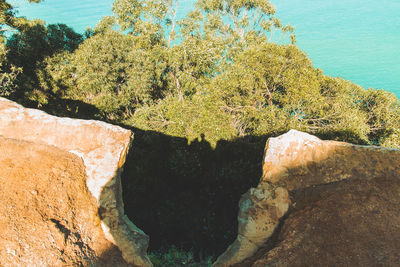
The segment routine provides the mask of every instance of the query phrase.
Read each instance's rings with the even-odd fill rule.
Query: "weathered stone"
[[[68,151],[82,158],[85,183],[94,201],[85,196],[85,203],[94,202],[93,206],[89,204],[74,204],[71,196],[77,194],[85,194],[84,188],[76,185],[77,189],[70,192],[68,188],[62,188],[70,181],[81,180],[74,176],[82,176],[79,171],[68,173],[68,167],[54,174],[51,168],[48,174],[45,167],[39,168],[40,172],[34,172],[36,164],[31,164],[29,158],[24,158],[24,164],[18,162],[18,154],[14,154],[16,158],[4,158],[1,166],[10,163],[6,166],[20,166],[15,175],[22,175],[26,184],[26,190],[33,192],[37,191],[35,182],[46,185],[50,188],[54,181],[54,185],[69,196],[58,203],[56,197],[47,199],[45,195],[46,191],[32,195],[31,200],[25,204],[28,209],[36,210],[38,214],[55,213],[53,217],[43,218],[48,224],[47,232],[40,233],[43,228],[37,232],[38,236],[51,235],[51,231],[57,230],[67,232],[69,237],[74,235],[83,237],[84,233],[78,230],[91,228],[94,234],[86,237],[94,242],[91,246],[78,238],[71,242],[87,244],[91,249],[90,255],[100,256],[100,252],[91,248],[96,246],[97,241],[109,247],[108,251],[113,251],[116,247],[122,252],[123,262],[139,266],[152,266],[146,254],[149,238],[124,215],[120,176],[125,159],[132,140],[132,132],[103,122],[54,117],[38,110],[28,109],[6,99],[0,97],[0,134],[4,140],[15,139],[15,146],[22,145],[26,147],[22,151],[38,151],[33,153],[32,162],[42,163],[41,157],[49,153],[55,161],[46,165],[58,169],[59,164],[69,166],[78,160],[72,156]],[[31,254],[21,251],[20,255],[10,247],[18,245],[23,240],[18,238],[9,242],[10,249],[0,250],[10,257],[21,257],[28,261],[40,257],[35,253]],[[24,222],[19,218],[8,217],[12,221],[2,221],[3,227],[16,229],[14,233],[19,233],[20,229],[14,222],[18,221],[21,228]],[[31,251],[37,251],[39,244],[49,249],[47,253],[51,254],[51,245],[45,241],[25,244],[33,247]],[[13,188],[16,195],[23,194],[18,187],[12,187],[12,178],[3,181],[4,185]],[[39,228],[41,221],[37,222],[33,219],[26,223],[33,229]],[[55,212],[64,209],[65,201],[69,202],[71,213]],[[12,167],[7,167],[2,178],[15,171]],[[5,201],[7,189],[0,196],[0,201]],[[47,173],[36,182],[35,178],[42,172]],[[55,238],[55,244],[63,243],[61,238]],[[34,206],[39,200],[47,205]],[[9,240],[0,230],[0,238]],[[66,157],[71,158],[64,162],[60,160]],[[105,239],[104,243],[100,238],[102,234]],[[82,252],[83,262],[86,254]],[[47,206],[52,211],[45,211]],[[9,206],[11,212],[15,207]],[[14,150],[9,146],[8,151]],[[47,265],[54,265],[48,261]],[[40,251],[45,254],[45,249]],[[85,216],[91,219],[85,220]],[[95,215],[92,214],[95,209]],[[89,225],[84,227],[85,223]]]
[[[339,219],[333,220],[326,220],[328,214],[336,213],[344,209],[350,213],[342,213],[342,216],[354,216],[343,229],[344,233],[358,224],[363,225],[365,232],[377,233],[384,232],[393,237],[399,238],[400,212],[398,205],[400,197],[399,187],[400,171],[400,150],[368,146],[359,146],[341,142],[331,141],[323,141],[314,136],[291,129],[288,133],[276,138],[270,138],[267,142],[264,156],[263,175],[257,188],[253,188],[243,195],[239,204],[240,209],[238,219],[239,226],[237,239],[217,260],[213,266],[233,266],[241,262],[238,266],[275,266],[319,266],[329,262],[333,264],[334,260],[329,261],[329,256],[336,257],[334,248],[339,247],[340,242],[324,249],[323,244],[313,240],[324,236],[326,243],[330,235],[310,235],[311,231],[303,233],[303,228],[297,228],[289,223],[291,219],[295,225],[303,227],[307,225],[335,235],[341,240],[341,232],[328,229],[336,224]],[[381,199],[377,198],[368,204],[375,205],[383,210],[392,202],[396,204],[392,207],[394,212],[390,218],[390,223],[393,227],[385,230],[384,220],[380,220],[382,231],[376,231],[377,223],[369,228],[367,222],[374,221],[373,215],[363,216],[357,209],[364,210],[355,204],[341,200],[351,194],[350,199],[362,198],[369,194],[369,183],[376,184],[375,188],[379,188]],[[320,196],[321,208],[310,211],[305,211],[291,212],[300,207],[313,209],[304,198],[299,197],[298,192],[305,192],[320,187],[328,191],[324,193],[329,196],[329,184],[339,183],[342,190],[332,191],[333,197],[328,200]],[[314,253],[315,261],[311,260],[304,249],[304,243],[321,245],[320,253]],[[360,262],[358,256],[352,255],[356,251],[347,251],[345,266],[351,266]],[[391,238],[385,244],[389,254],[399,248],[399,242],[395,245],[391,245],[395,239]],[[276,244],[273,239],[280,240],[280,244],[291,248],[290,250],[281,247],[273,249]],[[347,234],[351,242],[358,243],[357,234]],[[385,191],[379,182],[392,185],[391,191]],[[369,235],[365,234],[370,243],[374,239],[378,239],[375,234]],[[345,186],[350,180],[357,189],[352,190]],[[365,263],[372,258],[360,256]],[[386,259],[393,259],[391,254],[382,262],[391,263]],[[294,237],[289,241],[285,238],[289,236]],[[279,226],[283,222],[282,233]],[[308,258],[301,262],[301,257]],[[372,253],[366,246],[362,247]],[[252,256],[251,260],[243,261]],[[262,247],[264,248],[253,256]],[[327,262],[318,261],[323,259]],[[380,245],[385,246],[381,241]]]
[[[341,181],[294,191],[292,198],[294,204],[276,235],[275,239],[270,248],[262,249],[252,258],[238,266],[244,267],[287,266],[400,266],[400,178],[378,177],[374,179],[347,179]]]

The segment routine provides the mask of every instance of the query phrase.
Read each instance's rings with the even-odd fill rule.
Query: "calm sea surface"
[[[280,0],[271,0],[276,7],[278,15],[284,23],[289,23],[296,27],[296,33],[299,47],[309,55],[313,61],[315,66],[322,69],[326,75],[339,76],[352,81],[366,88],[381,88],[393,92],[400,98],[400,0]],[[78,32],[82,32],[88,27],[93,27],[103,15],[111,15],[112,0],[46,0],[40,4],[29,4],[23,0],[10,0],[20,11],[19,15],[44,20],[48,23],[64,23],[72,27]],[[193,0],[181,0],[179,13],[183,14],[192,7]]]

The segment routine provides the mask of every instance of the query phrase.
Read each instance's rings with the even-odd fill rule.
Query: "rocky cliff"
[[[400,266],[400,150],[368,146],[360,146],[334,141],[323,141],[314,136],[298,131],[292,130],[281,136],[269,139],[265,149],[262,178],[256,188],[252,188],[240,199],[238,221],[239,225],[237,240],[219,257],[213,266]]]
[[[120,175],[132,140],[132,132],[103,122],[54,117],[40,111],[26,108],[0,97],[0,266],[152,266],[146,254],[149,238],[125,216],[121,193]],[[359,146],[341,142],[321,140],[314,136],[291,129],[287,134],[267,140],[263,162],[263,174],[257,187],[251,189],[243,195],[239,203],[238,226],[238,237],[217,260],[215,266],[400,266],[400,150],[368,146]]]
[[[41,111],[26,108],[0,97],[0,257],[0,265],[5,266],[94,266],[152,266],[146,254],[149,238],[125,216],[122,201],[120,175],[132,138],[130,131],[102,122],[53,117]]]

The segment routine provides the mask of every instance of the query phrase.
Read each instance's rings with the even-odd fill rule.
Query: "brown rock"
[[[377,178],[370,180],[346,180],[329,184],[306,188],[293,193],[294,203],[302,203],[293,207],[284,221],[271,250],[265,249],[260,251],[260,255],[238,266],[252,266],[256,267],[267,266],[400,266],[400,178]]]
[[[0,136],[0,209],[0,266],[50,266],[103,264],[108,263],[104,255],[111,252],[116,263],[121,265],[123,261],[120,253],[112,243],[106,240],[100,226],[101,222],[97,214],[97,206],[94,198],[87,189],[85,168],[81,159],[75,155],[56,148],[52,146],[41,145],[13,139],[7,139]]]
[[[34,109],[27,109],[4,98],[0,98],[0,136],[2,136],[2,158],[0,158],[1,180],[2,184],[0,198],[2,209],[0,224],[0,237],[1,241],[0,248],[0,265],[10,266],[32,264],[37,266],[54,265],[74,265],[78,262],[86,266],[94,262],[98,265],[115,263],[121,265],[152,266],[146,254],[149,238],[124,215],[120,177],[127,152],[130,146],[132,135],[130,131],[98,121],[89,121],[55,117]]]
[[[278,138],[270,138],[267,143],[264,158],[263,176],[257,188],[253,188],[243,195],[240,202],[238,238],[215,262],[213,266],[367,266],[369,262],[373,265],[390,266],[399,266],[400,208],[400,154],[399,150],[367,146],[360,146],[334,141],[324,141],[305,133],[292,130]]]

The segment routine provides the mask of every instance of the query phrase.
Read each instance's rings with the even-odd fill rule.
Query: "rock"
[[[253,188],[243,195],[239,203],[238,236],[234,242],[217,260],[213,266],[374,266],[399,266],[400,234],[400,150],[370,146],[361,146],[335,141],[323,141],[314,136],[298,131],[292,130],[282,136],[268,139],[264,156],[263,175],[257,188]]]
[[[379,177],[374,179],[349,179],[338,182],[297,190],[293,194],[293,200],[296,205],[289,212],[274,240],[272,248],[263,248],[255,257],[237,266],[331,266],[400,266],[400,210],[400,179],[396,178]]]
[[[146,254],[149,238],[124,215],[120,176],[132,138],[132,133],[128,130],[102,122],[55,117],[38,110],[28,109],[6,99],[0,97],[0,131],[2,150],[0,161],[1,178],[0,211],[0,265],[10,266],[21,265],[51,266],[56,265],[91,265],[120,265],[148,266],[152,265]]]

